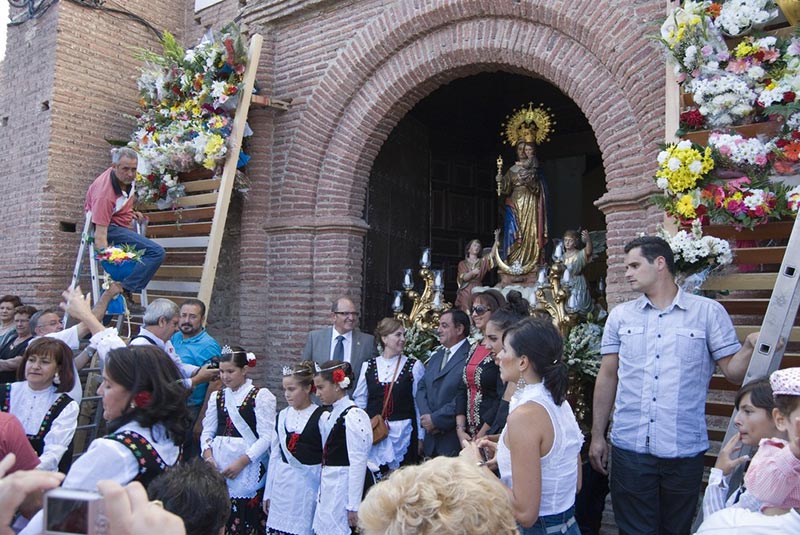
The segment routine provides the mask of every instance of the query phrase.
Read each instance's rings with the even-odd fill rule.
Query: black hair
[[[511,290],[506,297],[506,303],[493,313],[489,320],[501,330],[504,331],[517,323],[521,320],[529,316],[529,302],[521,296],[523,295],[519,291]]]
[[[624,251],[627,255],[633,249],[639,248],[643,257],[651,264],[659,257],[663,257],[670,274],[675,274],[675,267],[674,254],[670,246],[664,239],[654,236],[641,236],[625,244]]]
[[[71,391],[74,386],[76,378],[75,379],[73,364],[73,350],[63,342],[57,339],[49,337],[41,337],[31,342],[27,347],[23,355],[23,358],[17,370],[17,378],[20,380],[25,380],[26,362],[31,355],[46,356],[54,359],[57,364],[57,371],[59,382],[56,388],[56,392],[63,393]]]
[[[750,401],[753,406],[766,410],[771,418],[772,410],[776,407],[771,386],[768,377],[761,377],[745,384],[739,390],[736,395],[734,403],[737,410],[739,410],[741,401],[746,394],[750,394]]]
[[[0,303],[7,302],[11,303],[15,308],[23,304],[19,296],[8,294],[0,297]]]
[[[159,423],[165,426],[169,437],[175,445],[183,444],[189,423],[186,401],[189,391],[184,385],[181,374],[172,360],[164,351],[153,345],[138,346],[118,348],[110,351],[106,360],[105,371],[111,379],[129,391],[132,401],[137,393],[144,392],[149,393],[149,400],[126,411],[120,416],[109,423],[109,428],[112,432],[130,421],[135,421],[144,427],[151,427]]]
[[[550,393],[555,403],[560,406],[566,398],[568,382],[568,371],[563,359],[563,338],[552,322],[538,318],[526,318],[504,332],[503,340],[509,344],[518,357],[526,356],[532,365],[534,370],[542,379],[545,387]]]
[[[468,336],[470,332],[471,326],[469,317],[466,313],[459,309],[449,309],[442,313],[440,317],[447,315],[451,315],[455,327],[459,325],[463,328],[462,335],[464,337]]]
[[[315,374],[321,377],[328,382],[334,383],[333,374],[336,370],[342,370],[345,374],[346,377],[350,379],[350,384],[352,385],[354,381],[354,374],[351,365],[346,362],[335,360],[330,360],[320,365],[320,371]]]
[[[206,307],[205,303],[201,300],[195,298],[187,299],[181,303],[180,308],[186,305],[192,305],[200,307],[200,315],[204,318],[206,314]]]
[[[788,418],[790,414],[800,407],[800,396],[790,395],[775,395],[774,398],[776,407],[783,416]]]
[[[247,351],[240,346],[230,346],[230,352],[223,351],[219,358],[219,362],[230,362],[240,368],[248,367]]]
[[[165,510],[179,516],[183,521],[187,535],[217,535],[226,523],[230,513],[230,500],[226,482],[223,476],[208,463],[196,458],[188,462],[175,465],[154,479],[147,488],[148,500],[161,500]]]

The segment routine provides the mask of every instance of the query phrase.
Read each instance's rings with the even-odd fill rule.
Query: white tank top
[[[574,505],[577,484],[578,457],[583,441],[583,437],[569,403],[565,400],[560,406],[556,405],[549,391],[545,388],[543,383],[528,384],[521,392],[517,391],[511,399],[509,414],[524,403],[535,402],[544,407],[553,425],[555,433],[553,445],[547,455],[541,457],[542,489],[539,516],[543,516],[561,513]],[[502,430],[497,449],[497,461],[502,480],[509,488],[513,488],[511,453],[505,442],[507,427]]]

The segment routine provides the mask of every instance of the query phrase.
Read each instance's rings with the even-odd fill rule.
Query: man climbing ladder
[[[123,292],[128,302],[132,302],[132,293],[139,293],[145,288],[160,266],[165,256],[164,248],[134,231],[130,227],[134,219],[141,222],[145,216],[134,210],[135,192],[133,185],[136,175],[138,156],[136,152],[129,148],[117,148],[112,150],[112,166],[94,180],[86,193],[85,212],[91,212],[91,221],[95,225],[94,242],[97,249],[102,250],[111,244],[119,246],[127,244],[144,251],[141,264],[137,265],[131,274],[122,281]]]

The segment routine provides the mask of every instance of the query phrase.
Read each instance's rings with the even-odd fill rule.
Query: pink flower
[[[767,164],[768,160],[765,154],[758,154],[755,160],[757,165],[763,165]]]
[[[719,151],[723,156],[730,156],[731,152],[731,150],[729,146],[725,145],[721,145],[717,147]]]
[[[706,45],[701,48],[701,53],[703,57],[708,57],[713,53],[713,49],[710,45]]]

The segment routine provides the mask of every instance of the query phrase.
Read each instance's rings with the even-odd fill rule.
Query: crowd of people
[[[359,530],[367,534],[581,534],[575,509],[585,467],[580,459],[584,438],[567,398],[568,378],[561,335],[549,317],[535,316],[519,292],[487,291],[472,295],[468,314],[456,308],[441,313],[437,331],[440,346],[424,363],[405,353],[405,327],[395,317],[381,320],[373,336],[357,330],[358,312],[352,300],[344,296],[331,303],[331,326],[310,333],[300,359],[282,369],[283,410],[271,390],[254,385],[248,374],[259,361],[252,352],[233,344],[221,346],[205,329],[205,304],[192,298],[179,305],[162,298],[146,306],[142,330],[128,342],[102,323],[108,301],[132,288],[116,283],[92,309],[79,287],[64,291],[63,310],[78,323],[64,330],[55,309],[35,310],[12,295],[0,297],[0,372],[11,372],[0,388],[0,533],[40,534],[46,525],[40,491],[57,487],[100,492],[105,498],[112,533],[347,535]],[[643,296],[612,309],[603,335],[601,367],[594,394],[594,417],[588,456],[594,471],[610,474],[612,501],[618,528],[622,534],[689,533],[700,494],[704,454],[709,447],[703,411],[710,377],[716,366],[733,382],[743,380],[757,335],[739,344],[729,317],[717,302],[683,292],[674,282],[674,258],[666,241],[643,236],[625,246],[626,278]],[[723,447],[704,494],[701,533],[800,533],[800,370],[793,367],[743,386],[736,398],[738,435]],[[72,449],[82,393],[79,373],[95,356],[103,377],[99,388],[106,430],[73,462]],[[732,473],[744,469],[744,485],[732,490]],[[759,447],[752,459],[739,455],[741,445]],[[85,336],[89,345],[76,355]],[[115,180],[114,166],[104,180]],[[124,155],[116,164],[130,166]]]

